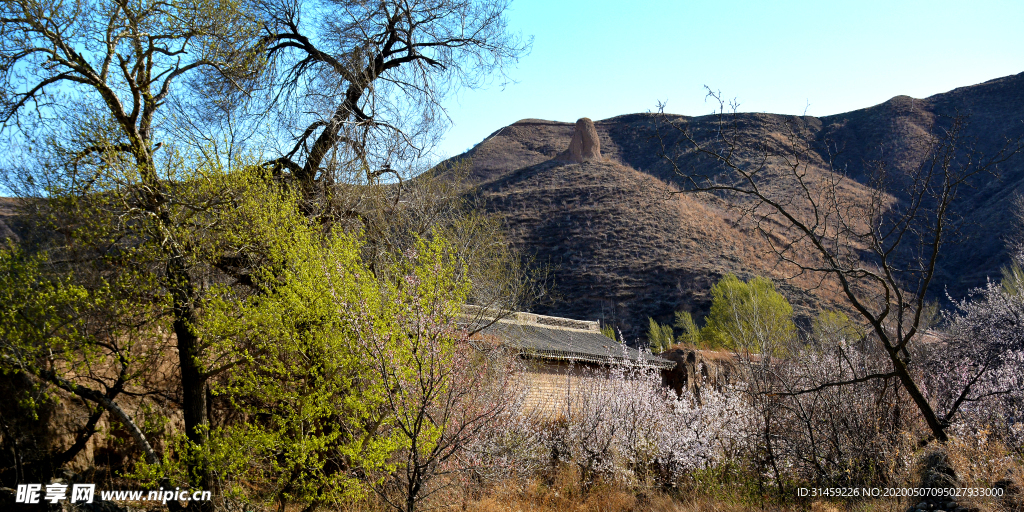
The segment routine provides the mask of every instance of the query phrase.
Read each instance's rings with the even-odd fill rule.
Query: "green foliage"
[[[850,319],[845,313],[835,310],[822,310],[812,322],[812,331],[815,342],[820,344],[825,343],[850,343],[864,338],[865,334],[864,330]]]
[[[113,388],[120,389],[139,377],[140,366],[151,360],[153,352],[141,343],[138,328],[124,321],[144,318],[151,307],[131,303],[120,288],[125,282],[115,279],[112,285],[101,278],[93,280],[91,287],[83,286],[75,274],[54,266],[45,252],[30,255],[22,248],[9,243],[6,247],[0,247],[0,373],[24,372],[32,376],[39,389],[44,390],[50,385],[56,385],[69,391],[80,386],[98,386],[106,392]],[[24,403],[29,414],[34,414],[36,397]],[[146,331],[145,336],[153,336],[154,332]],[[117,396],[116,390],[108,396]]]
[[[373,385],[359,354],[351,311],[356,308],[385,309],[377,280],[361,261],[359,240],[350,235],[325,235],[301,215],[295,194],[254,183],[236,200],[238,208],[222,221],[247,228],[223,234],[233,245],[256,244],[265,263],[252,275],[257,294],[216,285],[207,297],[199,324],[194,327],[208,344],[207,372],[218,372],[217,364],[230,369],[214,392],[225,396],[246,419],[214,430],[206,447],[187,446],[182,460],[197,459],[230,482],[244,480],[260,489],[258,499],[332,503],[364,492],[351,470],[366,465],[379,466],[398,442],[386,436],[376,436],[367,427],[381,422],[377,411],[383,391]]]
[[[687,311],[676,311],[675,316],[674,327],[684,332],[678,337],[676,341],[692,347],[696,347],[701,345],[701,339],[700,330],[693,319],[691,314]]]
[[[618,342],[617,334],[615,327],[609,324],[605,324],[601,326],[601,333],[608,338]]]
[[[704,343],[712,347],[722,347],[732,350],[782,355],[796,334],[792,307],[785,298],[775,290],[772,281],[762,277],[756,277],[745,283],[734,275],[730,274],[723,277],[712,289],[713,302],[705,327],[700,331]]]
[[[1001,268],[1002,277],[1001,286],[1006,294],[1013,296],[1024,296],[1024,269],[1018,261],[1014,260],[1009,266],[1005,266]]]
[[[647,338],[650,349],[653,353],[661,353],[670,348],[675,342],[673,331],[671,326],[667,325],[661,325],[652,318],[649,317],[649,328],[647,334]]]
[[[358,234],[328,233],[302,215],[296,195],[255,178],[257,171],[251,171],[248,184],[234,200],[237,209],[225,215],[222,222],[246,228],[222,234],[232,245],[259,245],[259,255],[265,263],[251,275],[256,292],[223,284],[211,285],[195,330],[207,346],[204,371],[221,376],[212,389],[229,402],[239,420],[211,429],[202,447],[178,438],[175,457],[166,457],[159,468],[140,463],[134,476],[147,481],[169,475],[180,481],[187,479],[186,468],[203,467],[219,476],[227,494],[258,502],[339,504],[363,496],[374,482],[367,475],[386,475],[403,466],[396,454],[413,446],[408,432],[396,427],[416,413],[406,390],[416,390],[416,365],[424,360],[421,333],[455,318],[468,292],[469,282],[444,238],[417,241],[411,251],[374,273],[360,256],[364,245]],[[444,429],[443,423],[418,430],[415,449],[430,451]],[[440,368],[452,357],[452,339],[443,338],[429,347]],[[375,364],[385,357],[387,364]]]
[[[45,254],[30,255],[9,241],[6,247],[0,247],[0,345],[1,354],[5,362],[32,360],[34,356],[41,356],[55,349],[60,351],[81,342],[84,335],[79,312],[91,305],[88,291],[72,283],[70,278],[51,277],[44,274],[44,266],[48,260]]]
[[[45,254],[29,255],[11,242],[0,248],[0,375],[23,371],[36,375],[48,368],[49,362],[71,351],[85,341],[86,336],[78,311],[90,308],[90,296],[86,290],[71,283],[69,279],[51,278],[44,273],[44,265],[48,262]],[[47,398],[38,388],[22,391],[16,399],[22,413],[36,419],[39,402]]]

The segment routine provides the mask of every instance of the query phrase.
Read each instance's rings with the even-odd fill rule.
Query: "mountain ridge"
[[[742,220],[730,215],[720,200],[705,195],[685,203],[690,216],[703,207],[709,225],[719,226],[716,232],[706,232],[707,246],[685,244],[701,231],[691,223],[673,227],[644,215],[640,208],[601,203],[588,206],[590,213],[618,216],[592,227],[613,232],[621,226],[636,233],[650,232],[666,239],[664,246],[651,247],[647,253],[632,243],[619,242],[615,247],[634,251],[633,259],[610,255],[592,238],[574,241],[568,236],[577,228],[572,220],[554,221],[572,213],[551,206],[552,200],[575,205],[593,194],[593,181],[620,191],[622,204],[647,204],[642,196],[679,188],[681,180],[663,154],[681,141],[657,127],[667,119],[684,123],[699,136],[713,130],[717,117],[642,113],[621,115],[594,122],[606,164],[620,167],[617,177],[610,167],[584,166],[579,169],[550,163],[568,145],[574,124],[527,118],[495,131],[469,151],[448,161],[469,160],[468,183],[477,187],[477,193],[490,211],[505,215],[513,241],[535,259],[555,264],[555,286],[561,292],[559,300],[537,306],[538,313],[602,320],[624,327],[632,336],[638,336],[648,315],[667,322],[674,310],[685,309],[699,315],[710,305],[706,290],[724,273],[771,276],[805,316],[820,307],[844,307],[835,290],[804,292],[781,272],[777,261],[751,255],[761,245]],[[966,134],[983,154],[993,155],[1004,139],[1024,136],[1024,72],[920,99],[902,95],[863,109],[822,117],[743,112],[735,116],[735,133],[742,146],[737,159],[752,162],[761,143],[787,151],[802,150],[812,180],[839,174],[844,178],[842,193],[853,199],[867,197],[873,190],[868,178],[878,161],[903,172],[920,165],[928,155],[929,140],[942,132],[957,113],[971,116]],[[1004,241],[1011,229],[1010,199],[1024,191],[1024,155],[1019,154],[1001,167],[999,178],[982,176],[970,183],[954,206],[965,221],[966,242],[943,249],[931,297],[942,300],[946,293],[960,298],[998,272],[1009,260]],[[697,165],[697,155],[683,150],[672,157],[681,166]],[[592,285],[594,267],[606,270],[601,278],[622,286]],[[523,170],[549,185],[508,179]],[[680,263],[652,271],[651,258],[655,256]],[[723,242],[749,248],[744,256],[733,256]],[[627,169],[653,178],[638,190],[640,179],[621,169]],[[626,297],[646,289],[652,292],[646,299]],[[595,289],[607,294],[604,303],[593,298]],[[894,182],[894,201],[901,201],[899,182]],[[676,286],[657,286],[654,276]],[[701,163],[708,174],[721,171]],[[794,191],[781,189],[772,193],[785,194]]]

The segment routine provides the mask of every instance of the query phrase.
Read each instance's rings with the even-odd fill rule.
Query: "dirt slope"
[[[749,223],[721,207],[717,198],[706,196],[667,197],[665,193],[682,183],[664,157],[667,152],[680,167],[713,175],[721,170],[714,163],[700,158],[672,132],[665,129],[665,119],[686,123],[699,138],[711,136],[718,120],[712,116],[659,118],[651,114],[631,114],[595,122],[605,162],[564,165],[550,161],[568,146],[574,124],[528,118],[494,132],[461,158],[471,158],[469,181],[477,185],[488,208],[506,215],[516,241],[539,260],[554,266],[558,300],[537,307],[539,313],[605,320],[619,324],[636,337],[650,315],[667,322],[673,310],[685,309],[701,314],[708,306],[707,288],[724,273],[769,275],[779,280],[790,273],[767,253],[765,243],[753,232]],[[994,155],[1005,139],[1024,135],[1024,73],[922,99],[900,96],[870,108],[823,118],[744,113],[736,118],[735,133],[745,149],[738,154],[740,160],[755,163],[762,143],[782,152],[802,153],[810,181],[843,176],[841,195],[855,201],[866,201],[874,190],[868,185],[871,167],[879,160],[902,173],[917,167],[927,158],[928,137],[940,133],[957,112],[971,115],[967,134],[982,153]],[[940,299],[946,290],[958,297],[992,276],[1008,261],[1004,240],[1013,228],[1009,208],[1013,195],[1024,192],[1024,154],[1000,165],[998,176],[981,175],[963,189],[955,211],[964,218],[962,240],[945,248],[933,294]],[[814,282],[795,280],[778,283],[805,315],[816,306],[842,304],[836,290],[828,286],[815,289]],[[781,198],[795,193],[790,184],[781,179],[771,193]],[[903,189],[897,179],[888,190],[898,202]],[[770,164],[767,172],[784,172],[777,162]]]

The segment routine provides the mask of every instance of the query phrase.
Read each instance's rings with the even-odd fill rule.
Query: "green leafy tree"
[[[667,325],[662,325],[649,316],[649,328],[647,334],[647,338],[650,349],[653,353],[661,353],[670,348],[675,342],[674,334],[671,326]]]
[[[693,319],[691,314],[687,311],[677,311],[675,314],[674,327],[681,330],[683,334],[677,337],[676,342],[687,344],[692,347],[696,347],[701,345],[701,339],[700,330]]]
[[[191,467],[204,467],[226,486],[223,493],[247,500],[309,506],[336,504],[363,495],[366,489],[359,472],[380,469],[402,442],[379,429],[386,420],[380,408],[385,392],[371,374],[358,344],[354,311],[360,308],[376,312],[383,323],[390,316],[378,280],[360,259],[361,244],[356,235],[326,234],[300,212],[298,194],[257,181],[250,192],[237,197],[234,211],[225,213],[219,221],[247,227],[244,231],[224,233],[221,238],[239,245],[257,246],[265,262],[250,275],[251,286],[241,287],[223,283],[209,288],[193,331],[207,343],[204,370],[220,374],[211,391],[226,401],[227,412],[241,415],[240,419],[211,429],[205,443],[197,444],[187,438],[179,440],[179,458],[137,470],[141,479],[164,473],[182,478]],[[249,171],[258,176],[263,172],[254,168]]]
[[[239,195],[220,221],[247,229],[222,235],[236,245],[259,245],[264,264],[251,274],[249,288],[223,283],[210,286],[194,330],[207,344],[205,369],[220,368],[211,392],[226,402],[227,415],[237,418],[210,429],[206,443],[198,444],[185,437],[178,440],[174,457],[165,457],[159,464],[141,464],[133,475],[145,481],[185,479],[190,468],[203,467],[223,486],[224,494],[246,502],[307,507],[338,506],[376,490],[399,510],[411,510],[430,494],[437,475],[451,469],[459,449],[484,428],[506,402],[501,379],[490,379],[493,357],[474,357],[480,349],[455,323],[472,285],[460,257],[444,238],[418,241],[399,258],[388,260],[393,267],[372,270],[362,257],[364,245],[361,235],[326,231],[302,213],[300,194],[257,179],[264,171],[248,168],[255,177],[250,192]]]
[[[762,277],[756,277],[746,282],[730,274],[723,277],[712,289],[713,302],[704,328],[701,332],[702,338],[711,346],[746,352],[777,355],[785,353],[787,345],[793,340],[796,334],[792,307],[785,298],[775,290],[772,281]]]

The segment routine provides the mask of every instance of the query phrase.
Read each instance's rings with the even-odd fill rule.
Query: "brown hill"
[[[0,243],[7,239],[17,242],[21,240],[19,232],[23,230],[18,221],[17,200],[12,198],[0,197]]]
[[[645,173],[612,161],[572,164],[550,161],[519,169],[482,185],[478,191],[490,209],[503,213],[514,242],[528,249],[540,264],[549,264],[553,271],[555,301],[539,307],[571,318],[599,319],[613,323],[633,338],[646,326],[646,316],[655,316],[666,322],[674,310],[687,309],[703,315],[710,303],[709,289],[724,273],[769,275],[775,278],[800,314],[806,317],[823,304],[838,304],[838,290],[821,288],[814,293],[805,291],[819,284],[808,276],[784,281],[788,275],[750,224],[709,198],[669,194],[668,184]]]
[[[665,119],[652,114],[632,114],[595,122],[604,161],[567,165],[552,160],[569,145],[574,125],[528,118],[496,131],[459,159],[471,158],[470,181],[479,185],[479,193],[489,208],[506,216],[515,240],[540,262],[552,263],[558,300],[537,307],[539,313],[610,321],[623,327],[632,337],[640,334],[648,315],[667,321],[675,309],[702,313],[709,305],[708,289],[724,273],[771,275],[804,315],[820,305],[842,305],[836,290],[797,280],[781,281],[787,274],[746,220],[738,218],[713,196],[672,196],[664,193],[681,182],[663,155],[668,147],[678,165],[714,175],[716,163],[702,160],[663,127]],[[734,127],[744,149],[738,157],[753,162],[762,143],[784,152],[803,153],[810,181],[845,175],[841,193],[850,200],[864,201],[872,192],[867,179],[872,162],[884,161],[892,168],[905,171],[921,164],[928,152],[927,136],[940,133],[957,112],[972,115],[968,133],[982,152],[993,155],[1005,139],[1024,135],[1024,73],[922,99],[900,96],[868,109],[822,118],[765,114],[740,114]],[[962,296],[971,288],[981,285],[1009,260],[1004,241],[1012,228],[1010,202],[1014,194],[1024,192],[1024,154],[1000,166],[999,176],[981,175],[961,191],[955,210],[965,220],[961,243],[944,248],[933,296]],[[714,133],[716,117],[668,116],[687,125],[698,138]],[[770,193],[782,198],[795,192],[784,179]],[[841,150],[830,168],[828,162],[829,148]],[[900,201],[899,182],[889,190]],[[783,172],[775,163],[766,172]]]

